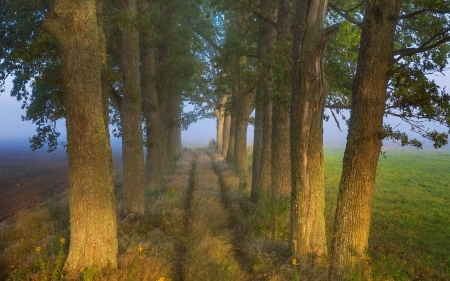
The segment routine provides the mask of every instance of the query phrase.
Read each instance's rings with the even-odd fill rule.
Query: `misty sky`
[[[0,94],[0,141],[5,142],[11,141],[14,139],[22,139],[26,142],[35,132],[35,126],[30,122],[26,122],[22,121],[21,116],[25,114],[25,110],[21,109],[21,103],[14,98],[10,97],[11,81],[6,84],[5,92]],[[216,138],[216,122],[212,119],[205,119],[191,125],[187,131],[183,131],[182,137],[184,145],[207,144],[210,139]],[[343,120],[339,120],[342,132],[339,131],[333,119],[324,123],[324,139],[325,145],[344,145],[347,133],[347,128]],[[442,87],[446,86],[450,90],[450,71],[447,71],[447,77],[437,76],[431,77]],[[399,119],[390,117],[387,121],[394,127],[398,125],[397,129],[408,131],[410,126],[401,123]],[[64,121],[59,121],[57,125],[63,137],[65,137],[65,125]],[[248,143],[251,144],[253,137],[253,126],[249,126],[248,131]],[[396,146],[390,141],[384,141],[384,146]],[[438,125],[430,122],[426,125],[432,128]],[[436,128],[441,131],[449,130],[442,126]],[[429,147],[432,145],[428,142],[425,142],[425,147]],[[330,115],[328,108],[325,113]]]

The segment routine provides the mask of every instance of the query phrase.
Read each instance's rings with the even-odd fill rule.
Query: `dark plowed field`
[[[24,208],[31,206],[67,189],[68,187],[68,176],[67,157],[63,148],[59,148],[54,152],[48,154],[45,150],[32,152],[30,148],[24,147],[19,149],[11,144],[9,145],[0,145],[0,221],[1,221],[13,215],[18,211]],[[115,169],[121,164],[119,159],[114,159]]]

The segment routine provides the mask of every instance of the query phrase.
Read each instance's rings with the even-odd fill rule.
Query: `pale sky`
[[[22,139],[26,145],[28,138],[32,137],[35,132],[35,126],[30,122],[25,122],[21,120],[21,116],[25,114],[25,110],[21,109],[21,103],[9,95],[11,88],[11,81],[6,86],[5,92],[0,94],[0,141],[4,142],[13,139]],[[216,122],[212,119],[204,119],[192,124],[187,131],[183,131],[182,138],[184,145],[207,144],[210,139],[216,139]],[[344,121],[339,120],[343,133],[338,130],[333,119],[324,123],[324,139],[325,145],[345,145],[345,141],[347,134],[347,128]],[[435,76],[433,78],[441,87],[445,86],[450,90],[450,71],[447,71],[447,77]],[[398,129],[408,131],[410,126],[401,123],[398,119],[391,118],[387,121],[394,127],[399,124]],[[59,121],[57,125],[61,133],[61,136],[65,138],[65,125],[64,121]],[[250,146],[253,139],[253,126],[249,126],[248,131],[248,142]],[[396,146],[390,141],[384,141],[384,146]],[[438,125],[430,122],[426,124],[431,128]],[[437,130],[449,130],[441,125]],[[425,142],[425,147],[429,147],[432,145],[428,142]],[[329,114],[328,109],[325,114]]]

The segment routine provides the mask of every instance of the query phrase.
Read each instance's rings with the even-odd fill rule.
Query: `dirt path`
[[[184,211],[184,237],[177,247],[177,252],[179,256],[179,263],[177,267],[177,280],[250,280],[248,273],[242,266],[242,260],[245,256],[236,249],[236,236],[232,228],[232,220],[229,211],[226,206],[229,199],[226,197],[226,193],[219,183],[219,178],[213,167],[213,161],[208,155],[200,151],[193,153],[188,185],[185,196]]]

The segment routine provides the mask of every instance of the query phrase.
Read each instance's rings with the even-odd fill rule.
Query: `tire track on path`
[[[183,281],[214,280],[222,280],[245,281],[250,280],[248,272],[242,268],[240,261],[235,258],[233,239],[233,233],[230,229],[229,224],[229,215],[227,210],[222,203],[222,197],[219,183],[219,179],[213,168],[213,164],[211,158],[202,151],[197,151],[196,156],[196,166],[191,178],[193,178],[186,196],[185,210],[189,210],[186,216],[185,222],[188,221],[186,229],[187,239],[185,244],[184,261],[182,268]]]
[[[187,235],[189,228],[191,213],[191,206],[193,195],[195,188],[196,163],[197,159],[195,152],[194,154],[194,158],[191,163],[191,168],[189,172],[189,182],[187,191],[184,199],[184,203],[183,226],[184,234],[182,238],[175,246],[177,257],[175,269],[175,281],[184,281],[184,263],[185,265],[187,247],[186,244]]]
[[[241,269],[247,272],[251,277],[253,274],[252,265],[249,261],[249,256],[247,252],[244,248],[243,238],[241,237],[244,235],[238,227],[239,223],[238,219],[232,206],[232,198],[230,198],[230,186],[225,182],[224,177],[222,170],[228,166],[222,156],[215,156],[214,158],[213,165],[214,171],[217,175],[220,188],[221,202],[224,208],[228,214],[228,222],[227,226],[231,233],[231,240],[233,247],[233,251],[234,257],[239,263]]]

